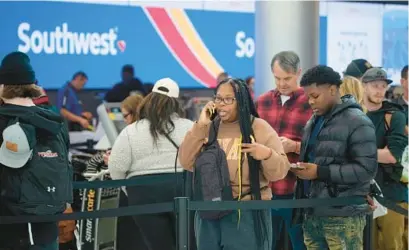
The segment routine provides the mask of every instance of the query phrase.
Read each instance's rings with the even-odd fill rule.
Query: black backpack
[[[201,201],[232,201],[233,199],[232,188],[230,184],[230,176],[225,152],[220,146],[217,140],[217,136],[220,123],[220,119],[218,117],[211,122],[209,133],[208,142],[204,145],[195,162],[194,171],[194,184],[193,186],[194,192],[193,199]],[[204,219],[217,220],[230,213],[232,211],[199,211],[199,215]]]
[[[68,132],[65,126],[61,126],[61,130],[55,136],[42,129],[36,128],[36,136],[37,144],[33,149],[33,153],[30,160],[21,168],[14,168],[2,167],[0,184],[1,186],[1,206],[5,206],[15,215],[25,214],[42,215],[50,215],[64,212],[68,203],[72,203],[73,199],[73,188],[72,184],[73,178],[72,168],[69,159],[68,147],[69,143]],[[24,117],[17,117],[17,119],[13,119],[25,124]],[[0,115],[2,111],[0,108]]]

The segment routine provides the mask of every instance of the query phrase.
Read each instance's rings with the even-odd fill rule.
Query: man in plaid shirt
[[[304,126],[312,115],[312,111],[308,103],[308,99],[304,94],[303,89],[299,87],[298,80],[301,74],[300,64],[300,60],[297,54],[291,51],[284,51],[275,55],[272,60],[271,66],[277,88],[266,93],[260,96],[256,103],[257,111],[261,118],[267,121],[276,131],[279,135],[285,151],[291,163],[297,163],[299,158],[300,144],[302,137]],[[277,210],[273,209],[273,246],[272,250],[279,249],[278,243],[282,234],[284,222],[288,230],[294,250],[306,249],[303,242],[303,237],[301,225],[291,226],[292,213],[292,209],[281,209]],[[290,172],[283,180],[270,183],[273,195],[273,199],[293,199],[293,195],[295,188],[295,182],[296,178],[294,174]]]

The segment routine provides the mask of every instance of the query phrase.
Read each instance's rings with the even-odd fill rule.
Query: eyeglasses
[[[237,98],[229,97],[224,98],[217,96],[214,98],[214,102],[218,104],[222,103],[222,102],[226,104],[226,105],[230,105],[233,104],[236,99]]]

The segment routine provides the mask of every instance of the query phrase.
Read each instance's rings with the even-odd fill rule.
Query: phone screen
[[[293,163],[289,165],[291,166],[290,167],[294,169],[305,169],[305,168],[297,164]]]

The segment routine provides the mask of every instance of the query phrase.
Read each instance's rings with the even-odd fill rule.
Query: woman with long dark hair
[[[199,120],[188,133],[180,147],[179,158],[182,165],[186,170],[193,171],[195,161],[204,144],[208,141],[209,130],[211,122],[211,114],[216,110],[220,123],[217,136],[219,144],[226,154],[230,177],[230,182],[233,192],[233,197],[238,200],[271,200],[271,191],[268,185],[268,181],[275,181],[285,177],[290,166],[282,145],[277,134],[266,121],[258,118],[248,87],[245,82],[239,79],[225,79],[219,83],[214,100],[206,105],[202,111]],[[195,231],[198,250],[240,249],[263,250],[271,250],[271,210],[253,211],[244,211],[235,211],[217,220],[205,219],[196,214],[195,219]]]
[[[175,168],[177,148],[181,143],[186,133],[193,125],[192,121],[182,118],[183,111],[178,100],[179,94],[179,88],[176,82],[168,78],[157,81],[151,93],[145,97],[139,107],[139,120],[125,128],[120,134],[114,144],[109,159],[108,166],[112,179],[135,179],[136,184],[140,180],[155,176],[166,181],[149,185],[127,187],[128,201],[129,206],[167,202],[172,202],[175,196],[180,195],[182,182],[181,174],[183,170],[179,163]],[[176,246],[174,213],[162,213],[149,215],[137,215],[133,217],[143,236],[146,245],[149,250],[173,250]]]

